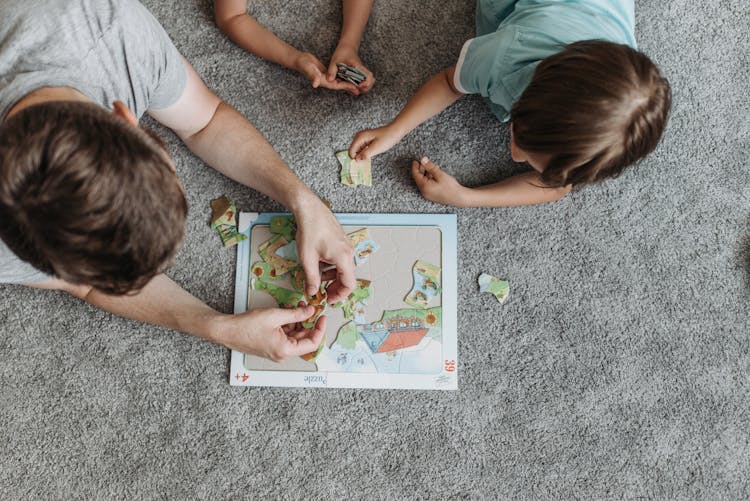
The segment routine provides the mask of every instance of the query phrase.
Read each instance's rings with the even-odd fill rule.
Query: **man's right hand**
[[[261,356],[277,362],[316,351],[323,339],[326,326],[326,316],[321,316],[313,329],[303,329],[299,323],[313,315],[314,309],[311,305],[292,309],[272,308],[259,308],[241,314],[221,316],[216,322],[213,340],[231,349],[237,350],[243,353]]]
[[[357,133],[352,142],[349,149],[349,155],[352,159],[361,160],[368,160],[378,154],[385,152],[400,141],[403,135],[396,130],[391,124],[385,126],[373,129],[364,130]]]

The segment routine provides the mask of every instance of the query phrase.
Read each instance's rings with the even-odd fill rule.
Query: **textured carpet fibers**
[[[508,127],[497,122],[479,97],[465,97],[374,161],[374,187],[354,190],[339,184],[334,152],[347,146],[356,131],[390,121],[424,80],[456,60],[463,41],[473,35],[474,4],[457,0],[376,0],[360,54],[378,78],[372,94],[358,98],[311,88],[299,75],[249,55],[224,38],[214,25],[211,2],[148,0],[146,4],[208,84],[254,123],[304,181],[341,212],[457,212],[459,224],[459,312],[460,390],[452,393],[391,391],[229,388],[228,350],[192,337],[114,317],[60,293],[0,286],[0,489],[3,498],[375,498],[747,498],[750,494],[750,231],[748,2],[637,1],[637,43],[663,70],[674,87],[674,108],[663,142],[655,153],[618,179],[581,189],[556,204],[527,208],[454,210],[422,200],[408,174],[409,159],[427,154],[465,184],[479,185],[521,170],[508,156]],[[226,192],[242,210],[281,210],[271,199],[228,180],[196,159],[169,131],[158,129],[167,140],[190,201],[187,239],[168,275],[219,310],[232,310],[235,250],[223,249],[208,225],[210,199]],[[341,12],[339,0],[292,0],[284,2],[252,2],[251,12],[284,39],[327,60],[337,41]],[[502,307],[491,295],[477,293],[476,277],[484,271],[511,281],[511,297]]]

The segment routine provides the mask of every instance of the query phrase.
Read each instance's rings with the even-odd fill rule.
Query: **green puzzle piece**
[[[505,280],[501,280],[495,277],[485,273],[482,273],[477,280],[480,288],[480,292],[487,292],[493,294],[501,304],[507,300],[509,293],[509,282]]]
[[[302,293],[283,288],[260,280],[253,280],[253,286],[254,290],[260,290],[266,292],[274,298],[279,306],[292,307],[296,307],[302,301],[304,301],[304,296]]]

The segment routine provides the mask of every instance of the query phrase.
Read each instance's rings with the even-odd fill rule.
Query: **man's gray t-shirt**
[[[174,104],[181,95],[185,85],[186,74],[181,56],[158,21],[137,0],[0,0],[0,121],[4,120],[7,113],[13,105],[30,92],[43,87],[60,86],[72,87],[103,106],[111,108],[114,101],[121,100],[139,118],[149,109],[162,109]],[[50,278],[17,257],[0,240],[0,283],[36,283]]]

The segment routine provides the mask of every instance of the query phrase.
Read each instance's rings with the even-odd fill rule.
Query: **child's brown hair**
[[[592,40],[569,44],[563,51],[545,59],[538,65],[530,83],[512,109],[511,118],[515,144],[526,152],[550,155],[550,159],[541,176],[545,184],[551,187],[581,184],[619,175],[623,170],[655,149],[665,128],[671,104],[670,84],[646,55],[627,46],[603,41]]]
[[[183,236],[187,210],[184,194],[165,151],[152,137],[96,105],[76,102],[51,102],[28,107],[10,117],[0,128],[0,237],[13,252],[39,270],[72,283],[90,285],[110,294],[123,294],[140,289],[172,259]]]

